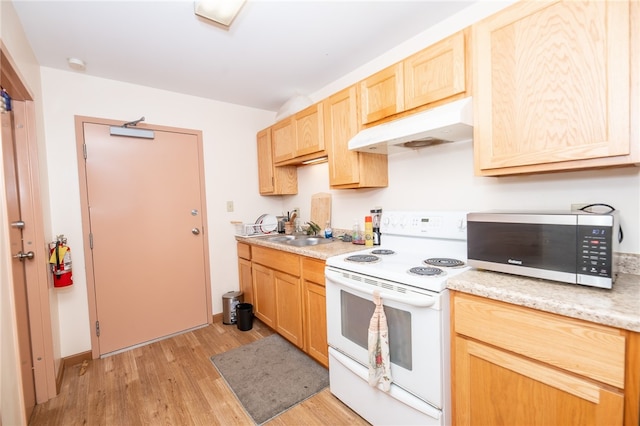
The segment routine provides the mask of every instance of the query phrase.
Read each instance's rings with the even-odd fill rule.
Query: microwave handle
[[[385,292],[380,294],[383,300],[389,300],[417,307],[429,307],[435,304],[436,301],[434,297],[427,295],[415,293],[410,297],[404,297],[398,294],[398,295],[391,293]],[[334,271],[326,270],[325,275],[327,279],[341,286],[363,293],[373,296],[374,289],[361,285],[354,285],[348,280],[342,278],[340,274]]]

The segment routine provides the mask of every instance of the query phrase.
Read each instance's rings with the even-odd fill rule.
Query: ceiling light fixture
[[[84,61],[78,58],[77,58],[72,57],[67,59],[69,67],[74,70],[79,71],[83,71],[86,69],[86,65]]]
[[[211,20],[224,26],[229,27],[234,19],[237,15],[245,2],[245,0],[199,0],[194,2],[195,10],[195,14],[204,18]]]

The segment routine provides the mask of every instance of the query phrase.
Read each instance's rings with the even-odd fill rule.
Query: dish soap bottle
[[[332,229],[330,225],[330,221],[327,221],[325,226],[324,233],[326,239],[331,239],[332,237]]]
[[[370,247],[374,246],[373,235],[373,229],[372,216],[365,216],[365,234],[364,238],[365,246]]]

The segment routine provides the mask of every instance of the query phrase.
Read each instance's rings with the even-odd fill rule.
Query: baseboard
[[[220,314],[213,314],[212,319],[213,323],[217,323],[222,322],[223,318],[223,313],[218,313]]]
[[[67,366],[71,366],[79,364],[86,360],[87,361],[92,361],[92,352],[90,351],[81,353],[62,358],[62,361],[56,379],[56,393],[59,395],[65,371]]]

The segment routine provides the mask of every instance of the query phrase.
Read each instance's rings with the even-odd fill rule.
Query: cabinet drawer
[[[619,330],[612,328],[504,303],[464,294],[456,293],[453,308],[455,333],[467,336],[508,350],[525,356],[620,388],[624,387],[625,337]]]
[[[239,242],[237,244],[237,253],[238,257],[243,259],[250,260],[251,260],[251,245]]]
[[[299,277],[300,275],[300,263],[298,255],[281,251],[262,247],[254,246],[252,250],[252,262],[260,264],[275,270],[281,271],[294,276]]]
[[[325,280],[324,271],[325,265],[324,261],[314,259],[306,257],[302,257],[302,269],[305,280],[320,284],[324,286]]]

